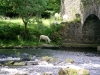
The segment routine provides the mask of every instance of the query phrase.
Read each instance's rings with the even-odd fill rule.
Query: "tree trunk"
[[[22,18],[24,25],[24,39],[26,39],[26,35],[27,29],[27,24],[28,22],[24,20],[26,19]]]
[[[24,30],[24,39],[26,39],[27,27],[27,22],[25,22],[24,25],[25,25]]]

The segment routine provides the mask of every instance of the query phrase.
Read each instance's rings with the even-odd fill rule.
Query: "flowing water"
[[[22,69],[29,72],[29,74],[27,75],[40,75],[35,73],[51,72],[52,72],[52,75],[58,75],[58,71],[60,68],[61,67],[67,65],[73,65],[81,67],[86,69],[89,70],[90,74],[91,75],[100,75],[100,53],[95,50],[97,49],[69,49],[59,50],[43,49],[1,49],[0,52],[0,61],[4,59],[5,58],[1,58],[2,56],[8,58],[6,57],[10,57],[15,55],[19,55],[23,53],[27,53],[31,55],[32,56],[40,57],[44,56],[48,56],[53,57],[57,59],[57,62],[53,64],[53,67],[52,64],[47,65],[43,66],[36,65],[34,66],[35,65],[31,66],[33,65],[29,66],[31,65],[23,66],[16,66],[17,69],[22,70]],[[67,63],[66,65],[66,59],[71,59],[75,62],[71,64]],[[8,68],[15,69],[15,65],[14,67],[12,66],[11,66]],[[0,75],[6,75],[8,74],[4,74],[0,72]],[[2,69],[6,67],[2,67],[1,65],[0,69]]]

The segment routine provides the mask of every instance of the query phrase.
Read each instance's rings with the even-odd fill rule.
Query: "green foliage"
[[[21,0],[2,0],[4,1],[0,0],[0,9],[1,7],[0,11],[2,11],[2,13],[9,12],[9,11],[7,11],[10,10],[10,11],[14,12],[18,13],[21,18],[22,18],[24,25],[24,36],[26,39],[27,25],[30,19],[33,15],[34,13],[38,16],[36,17],[40,17],[41,14],[44,10],[47,4],[48,0],[23,0],[25,1]],[[4,8],[8,7],[8,9],[4,9]]]
[[[34,25],[34,29],[30,31],[32,32],[30,33],[34,33],[33,34],[38,36],[36,37],[38,37],[43,34],[49,36],[52,41],[52,42],[56,42],[56,44],[60,44],[62,38],[61,37],[58,31],[59,31],[62,25],[52,25],[49,27],[44,25],[44,24],[41,23],[37,25]]]
[[[20,19],[17,19],[17,20],[12,20],[12,19],[11,20],[2,20],[2,21],[0,21],[0,41],[2,42],[0,44],[1,46],[23,46],[24,45],[24,46],[27,46],[30,45],[31,47],[32,45],[37,45],[42,43],[39,43],[39,37],[40,37],[40,35],[44,34],[43,35],[46,35],[49,36],[53,43],[55,42],[56,44],[60,44],[61,41],[61,36],[60,36],[59,32],[58,32],[61,26],[61,25],[55,25],[51,27],[49,25],[50,22],[49,22],[50,19],[48,21],[47,20],[43,20],[43,22],[40,23],[37,23],[37,22],[33,23],[32,21],[31,23],[28,23],[27,32],[26,33],[27,33],[26,39],[24,39],[24,28],[23,28],[24,27],[23,24],[21,25]],[[44,21],[46,22],[47,21],[47,23],[44,23]],[[26,42],[28,42],[27,44]],[[13,23],[14,22],[14,23]],[[44,24],[45,24],[45,25]],[[48,24],[48,25],[47,24]],[[47,26],[46,25],[47,25]]]
[[[55,11],[56,12],[60,12],[60,6],[61,0],[49,0],[49,2],[47,8],[49,10]]]
[[[50,36],[53,36],[51,38],[53,42],[57,42],[55,43],[60,44],[62,39],[60,33],[59,35],[59,31],[62,25],[51,25],[50,32],[47,33],[51,33]]]
[[[21,0],[0,0],[0,7],[4,7],[3,8],[1,9],[0,10],[4,10],[3,12],[5,12],[5,10],[7,11],[6,12],[10,11],[9,10],[13,11],[17,11],[15,12],[18,13],[21,15],[25,15],[23,16],[29,15],[29,14],[34,12],[34,13],[39,11],[43,11],[46,7],[48,0],[23,0],[25,1]],[[6,9],[2,9],[7,7],[10,9],[6,10]],[[11,7],[12,8],[10,8],[10,7]],[[28,12],[28,13],[27,14],[27,12]]]
[[[12,27],[11,28],[9,24],[5,24],[4,26],[0,25],[0,39],[5,40],[11,40],[9,39],[16,40],[17,39],[15,35],[17,35],[21,32],[19,32],[20,29],[16,26]]]
[[[80,17],[76,18],[72,21],[74,23],[81,22],[81,21]]]
[[[26,15],[28,11],[28,16],[29,14],[29,13],[33,12],[34,13],[38,13],[39,11],[39,13],[44,11],[45,9],[51,11],[55,11],[56,12],[60,11],[60,5],[61,1],[59,0],[23,0],[25,1],[21,0],[0,0],[0,9],[1,7],[0,11],[1,10],[6,13],[9,12],[18,13],[22,15]],[[23,13],[25,14],[22,14]]]

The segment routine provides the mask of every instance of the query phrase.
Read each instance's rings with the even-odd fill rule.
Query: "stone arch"
[[[83,25],[82,28],[82,37],[85,41],[86,39],[86,42],[90,43],[94,42],[92,43],[96,42],[94,43],[100,42],[100,21],[99,17],[94,14],[90,14],[85,20]],[[98,40],[99,40],[99,41],[98,42]]]

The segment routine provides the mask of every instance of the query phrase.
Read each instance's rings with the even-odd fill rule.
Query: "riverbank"
[[[72,43],[62,43],[63,48],[64,47],[68,47],[79,48],[97,48],[97,46],[100,46],[100,44],[84,44]]]
[[[35,49],[39,49],[37,48],[46,49],[73,49],[71,48],[78,49],[97,49],[97,46],[100,46],[100,44],[84,44],[70,43],[62,43],[62,44],[58,46],[59,45],[46,44],[36,45],[38,46],[34,45],[36,46],[27,46],[29,45],[25,46],[7,46],[5,47],[1,46],[0,49],[32,49],[30,48]]]

